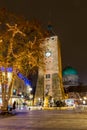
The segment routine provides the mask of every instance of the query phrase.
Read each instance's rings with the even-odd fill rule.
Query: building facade
[[[12,105],[14,101],[15,101],[22,104],[26,98],[27,95],[29,97],[31,93],[30,94],[31,88],[31,86],[29,80],[20,73],[16,76],[14,77],[14,81],[13,78],[13,69],[11,68],[7,68],[7,74],[8,82],[5,87],[6,87],[4,90],[4,96],[5,94],[7,99],[9,94],[10,97],[9,104]],[[0,106],[2,106],[2,91],[3,93],[2,89],[3,89],[2,83],[4,82],[5,78],[5,69],[3,66],[1,69],[0,67],[1,71],[1,75],[0,86]],[[10,84],[12,84],[11,86],[10,88]],[[13,80],[13,82],[11,81]],[[10,89],[12,90],[9,90]]]

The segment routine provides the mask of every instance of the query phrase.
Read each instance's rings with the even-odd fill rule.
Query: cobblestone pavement
[[[87,113],[81,113],[75,112],[71,110],[66,110],[68,111],[62,110],[64,111],[60,110],[61,111],[57,110],[19,110],[21,111],[16,111],[16,115],[7,117],[0,117],[0,130],[87,130]]]

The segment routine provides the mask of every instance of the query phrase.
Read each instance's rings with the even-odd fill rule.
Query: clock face
[[[47,51],[46,53],[46,57],[50,57],[51,55],[51,51]]]

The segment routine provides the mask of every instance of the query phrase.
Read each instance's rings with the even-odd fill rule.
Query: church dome
[[[77,70],[69,66],[63,69],[63,76],[70,75],[78,75],[78,74]]]
[[[79,78],[77,70],[69,66],[67,66],[67,67],[63,69],[63,81],[64,87],[73,86],[78,86],[79,82]]]

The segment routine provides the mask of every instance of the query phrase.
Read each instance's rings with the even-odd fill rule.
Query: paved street
[[[16,115],[8,117],[2,117],[1,115],[0,120],[0,130],[87,130],[87,113],[79,113],[71,110],[65,111],[66,110],[61,111],[57,110],[25,110],[27,111],[23,110],[19,110],[21,111],[17,111]]]

